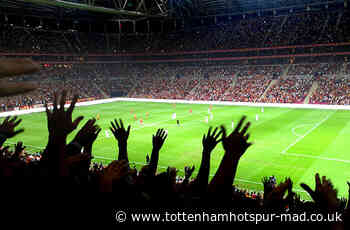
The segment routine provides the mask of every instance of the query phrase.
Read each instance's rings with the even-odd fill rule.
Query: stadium
[[[234,208],[251,208],[257,211],[276,210],[283,213],[289,212],[342,213],[342,221],[319,224],[326,229],[346,229],[350,218],[350,157],[348,153],[350,133],[350,8],[348,0],[136,0],[1,0],[0,5],[0,141],[0,173],[4,190],[27,190],[29,184],[32,191],[47,191],[46,181],[58,181],[55,189],[85,193],[93,192],[117,194],[114,203],[121,207]]]

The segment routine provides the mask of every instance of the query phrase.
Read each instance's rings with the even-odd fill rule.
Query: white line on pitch
[[[293,129],[292,127],[292,130],[291,130],[294,135],[298,137],[302,136],[302,134],[295,133],[297,132],[295,130],[300,128],[303,127],[307,126],[311,126],[313,124],[302,124],[297,126],[296,125]]]
[[[323,120],[319,121],[321,122],[316,123],[314,127],[313,127],[307,132],[303,135],[298,138],[280,153],[282,154],[286,154],[287,151],[300,141],[313,131],[317,128],[323,123],[331,117],[335,112],[328,114]]]
[[[285,155],[305,157],[308,158],[312,158],[325,160],[332,161],[342,162],[346,163],[350,163],[350,160],[345,160],[336,158],[332,158],[317,156],[310,155],[306,154],[292,153],[285,153]]]

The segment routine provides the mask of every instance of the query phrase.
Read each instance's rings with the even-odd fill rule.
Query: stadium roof
[[[22,11],[24,15],[50,16],[63,18],[70,17],[76,18],[96,16],[118,19],[136,19],[148,17],[162,17],[167,16],[167,8],[166,4],[167,0],[0,0],[0,11],[11,14],[12,13],[18,13],[18,11]]]
[[[44,15],[63,18],[77,18],[81,19],[83,17],[95,19],[98,17],[118,19],[130,19],[135,20],[153,17],[198,17],[220,15],[240,14],[254,12],[259,12],[284,9],[299,8],[305,8],[308,6],[315,10],[323,8],[333,4],[344,4],[344,0],[0,0],[0,11],[7,13],[22,11],[22,15]]]
[[[286,9],[294,9],[310,7],[311,10],[318,10],[328,8],[328,6],[343,5],[345,0],[169,0],[169,5],[173,4],[174,5],[179,8],[182,8],[181,11],[177,11],[177,15],[181,15],[186,16],[186,15],[199,16],[207,16],[222,15],[239,14],[268,11]]]

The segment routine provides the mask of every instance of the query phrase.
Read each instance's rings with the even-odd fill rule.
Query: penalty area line
[[[317,128],[323,123],[329,119],[335,112],[328,114],[326,117],[319,122],[317,123],[309,130],[303,135],[299,137],[292,143],[285,148],[281,153],[282,154],[286,154],[289,149],[291,148],[304,138],[312,132]]]
[[[325,160],[330,161],[335,161],[339,162],[350,163],[350,160],[346,160],[335,158],[331,158],[319,156],[314,156],[310,154],[311,155],[306,154],[292,153],[286,153],[283,155],[292,156],[310,158]]]

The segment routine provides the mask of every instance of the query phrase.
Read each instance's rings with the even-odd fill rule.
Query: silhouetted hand
[[[222,136],[222,142],[225,153],[221,161],[220,165],[210,183],[208,188],[210,192],[217,192],[222,194],[222,199],[229,199],[232,195],[232,186],[236,173],[239,161],[241,157],[252,143],[248,142],[249,136],[250,135],[246,133],[250,125],[249,121],[242,130],[241,128],[247,116],[243,116],[243,118],[239,122],[237,126],[233,132],[227,137],[225,126],[221,126]]]
[[[322,177],[322,182],[318,173],[316,173],[315,178],[315,190],[313,190],[307,185],[303,183],[299,185],[303,188],[303,189],[307,191],[317,205],[322,209],[326,211],[332,211],[337,209],[339,205],[339,203],[337,197],[337,191],[334,189],[332,184],[330,180],[327,180],[325,176]]]
[[[112,126],[110,129],[113,134],[117,140],[118,142],[119,151],[118,160],[124,160],[128,161],[127,146],[127,142],[130,132],[131,126],[129,125],[127,129],[127,131],[124,127],[122,120],[120,119],[119,125],[117,120],[114,120],[114,122],[115,123],[111,122],[111,126]]]
[[[241,128],[246,118],[246,116],[244,116],[239,122],[237,126],[233,132],[228,136],[226,134],[226,130],[224,126],[221,126],[222,134],[222,139],[223,147],[225,151],[231,154],[233,154],[234,158],[239,159],[244,153],[244,152],[253,144],[248,142],[248,141],[250,134],[246,133],[251,124],[250,122],[246,123],[242,130]]]
[[[294,195],[292,191],[292,186],[293,186],[292,182],[290,178],[287,178],[286,180],[275,187],[271,188],[273,189],[271,190],[266,193],[264,193],[264,206],[272,208],[283,208],[290,202]],[[288,191],[288,196],[285,200],[284,197],[287,191]],[[266,180],[263,181],[266,182]]]
[[[218,129],[219,128],[215,128],[215,129],[212,134],[211,132],[212,128],[211,126],[208,131],[207,135],[204,134],[202,140],[203,149],[203,153],[205,153],[210,154],[212,151],[221,140],[222,139],[219,139],[220,134],[224,133],[223,132],[222,129],[220,132],[216,133]]]
[[[158,129],[155,136],[154,134],[152,137],[152,144],[153,146],[151,156],[149,163],[149,175],[153,176],[154,175],[156,174],[159,158],[159,154],[160,150],[164,143],[167,137],[167,133],[166,130],[162,129]]]
[[[25,148],[27,147],[25,146],[23,146],[23,142],[20,142],[19,140],[15,146],[15,151],[13,155],[12,154],[12,159],[18,160],[20,157],[20,156]]]
[[[155,136],[154,134],[152,140],[153,148],[154,150],[159,151],[164,143],[167,137],[167,134],[165,130],[163,129],[158,129]]]
[[[121,119],[118,121],[120,121],[118,125],[118,122],[115,118],[114,122],[115,123],[111,122],[111,126],[112,126],[110,129],[113,134],[117,140],[119,144],[126,144],[127,141],[130,133],[130,130],[131,126],[129,125],[127,129],[127,131],[124,127],[123,123]]]
[[[97,125],[95,125],[96,119],[89,119],[85,124],[78,132],[73,140],[73,142],[77,142],[78,143],[85,148],[90,147],[92,147],[93,142],[95,141],[97,137],[101,130],[101,128]]]
[[[72,119],[72,115],[75,105],[79,96],[75,95],[68,109],[66,111],[64,107],[66,101],[67,91],[63,90],[60,100],[60,104],[59,108],[57,104],[58,102],[57,93],[55,93],[54,98],[53,104],[53,108],[52,112],[48,107],[46,103],[46,106],[45,104],[48,123],[48,128],[50,136],[51,135],[63,137],[65,138],[69,134],[74,130],[76,129],[79,124],[83,119],[83,116],[80,116],[73,121]]]
[[[17,119],[17,116],[13,116],[15,117],[6,117],[4,121],[0,124],[0,134],[4,136],[5,136],[6,140],[7,138],[11,138],[15,136],[24,131],[24,129],[20,129],[16,131],[15,130],[16,127],[20,124],[22,120],[21,119]]]

